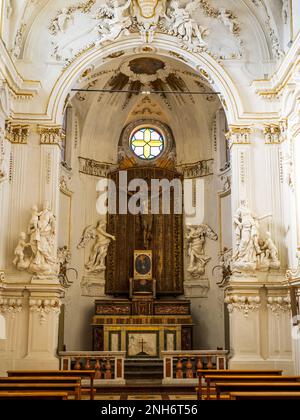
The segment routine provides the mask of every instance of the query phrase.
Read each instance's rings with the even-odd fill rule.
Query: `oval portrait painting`
[[[135,268],[137,273],[141,275],[147,275],[151,270],[151,260],[149,256],[144,254],[139,254],[141,255],[138,255],[135,261]]]

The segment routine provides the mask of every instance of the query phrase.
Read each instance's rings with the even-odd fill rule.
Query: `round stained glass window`
[[[163,152],[164,148],[164,138],[159,132],[152,128],[141,128],[135,131],[130,140],[130,145],[131,149],[135,155],[141,159],[145,160],[149,160],[157,158]]]

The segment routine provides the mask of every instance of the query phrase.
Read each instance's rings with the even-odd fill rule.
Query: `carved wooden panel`
[[[183,294],[183,215],[174,214],[174,194],[171,190],[171,214],[163,215],[164,214],[153,215],[152,236],[149,248],[153,253],[153,276],[157,281],[157,295],[176,295]],[[133,276],[133,262],[134,250],[140,250],[145,249],[143,237],[141,215],[123,214],[110,214],[108,217],[108,232],[116,236],[116,242],[112,242],[108,253],[106,279],[106,293],[113,295],[128,295],[129,291],[129,278]],[[132,180],[138,178],[147,181],[150,192],[152,179],[166,179],[170,181],[174,179],[180,179],[180,175],[176,172],[162,168],[146,167],[136,167],[127,170],[128,183]],[[110,177],[115,183],[117,187],[117,195],[119,198],[119,171],[111,173]],[[119,209],[119,202],[116,208]]]

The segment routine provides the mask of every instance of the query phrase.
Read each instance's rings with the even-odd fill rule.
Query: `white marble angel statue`
[[[187,254],[190,260],[189,265],[187,270],[193,278],[198,278],[204,275],[206,266],[211,259],[205,255],[205,246],[207,237],[215,241],[219,238],[217,235],[209,226],[205,225],[198,226],[187,226],[187,233],[186,237],[188,250]]]
[[[106,4],[99,9],[97,16],[100,22],[95,29],[98,34],[99,40],[95,43],[99,45],[103,43],[108,41],[112,41],[116,39],[122,35],[129,35],[129,29],[132,24],[132,21],[130,13],[131,0],[126,0],[125,5],[120,5],[118,0],[114,0],[112,3],[112,7],[110,7]]]
[[[53,25],[52,28],[53,32],[57,33],[66,31],[68,22],[72,20],[72,16],[68,9],[69,8],[62,8],[60,12],[57,16],[53,21],[52,24]]]
[[[88,272],[93,273],[97,273],[102,272],[106,270],[105,259],[107,255],[109,245],[111,242],[116,240],[115,236],[111,235],[105,231],[106,221],[99,221],[96,226],[88,226],[84,231],[80,242],[77,248],[85,248],[91,239],[95,240],[90,253],[89,260],[85,265]]]
[[[218,18],[229,30],[232,34],[234,34],[236,30],[236,28],[233,13],[224,8],[222,8],[219,10],[219,14]]]
[[[184,7],[180,7],[180,3],[176,0],[172,0],[170,4],[170,8],[168,12],[169,17],[166,18],[171,28],[171,31],[176,35],[180,37],[185,41],[191,46],[198,46],[203,47],[207,45],[203,38],[207,34],[207,30],[198,24],[192,17],[193,12],[198,8],[199,4],[199,0],[196,0],[189,3]]]

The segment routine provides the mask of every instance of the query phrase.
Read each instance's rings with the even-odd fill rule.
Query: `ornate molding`
[[[57,315],[60,311],[61,302],[60,299],[30,299],[29,302],[30,311],[34,313],[34,312],[39,313],[40,320],[40,324],[42,325],[46,323],[47,319],[47,314],[48,316],[51,312],[53,313],[57,313]]]
[[[117,165],[105,163],[102,163],[94,160],[81,157],[79,157],[79,172],[84,173],[84,174],[99,177],[106,178],[108,175],[108,173],[118,166]]]
[[[74,193],[73,192],[70,188],[69,184],[71,181],[71,177],[64,174],[63,173],[60,177],[59,186],[61,192],[66,195],[70,196]]]
[[[56,145],[61,146],[61,145],[65,138],[65,134],[62,129],[61,127],[38,126],[38,131],[40,135],[40,144],[47,145]]]
[[[211,159],[209,160],[205,160],[190,164],[186,164],[177,166],[176,169],[184,175],[184,178],[189,179],[205,177],[211,175],[213,175],[213,169],[214,161],[215,160]]]
[[[248,127],[245,127],[231,126],[229,132],[225,135],[229,143],[229,144],[230,149],[233,145],[250,144],[251,144],[251,138],[250,138],[252,130]]]
[[[5,273],[2,271],[0,271],[0,283],[3,283],[5,280]]]
[[[239,311],[243,313],[243,314],[246,318],[248,317],[250,312],[253,312],[258,311],[261,305],[261,301],[259,296],[252,296],[232,295],[227,295],[225,298],[225,302],[228,306],[228,310],[230,314],[234,312],[235,311]]]
[[[267,306],[278,318],[282,312],[289,312],[291,309],[291,301],[289,296],[278,296],[274,297],[268,297],[267,302]]]
[[[8,121],[5,128],[6,132],[5,131],[5,136],[7,140],[14,144],[26,144],[28,143],[29,131],[29,126],[27,125],[22,125],[13,123],[9,121]]]
[[[22,311],[23,307],[23,303],[22,299],[18,298],[6,298],[0,297],[0,313],[7,314],[14,316]]]

